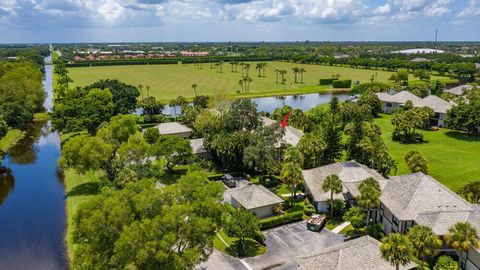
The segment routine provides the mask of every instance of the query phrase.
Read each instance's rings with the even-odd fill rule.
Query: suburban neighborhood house
[[[392,113],[396,108],[403,107],[407,101],[411,101],[414,107],[428,107],[432,109],[435,113],[435,115],[432,119],[432,125],[437,126],[443,127],[445,118],[448,110],[452,108],[454,104],[450,102],[444,100],[434,95],[430,95],[424,98],[423,99],[407,91],[403,91],[393,94],[385,93],[381,92],[376,94],[382,103],[382,113]]]
[[[334,194],[334,199],[341,199],[346,201],[351,204],[355,204],[355,197],[359,195],[358,187],[365,178],[372,177],[378,181],[381,187],[385,186],[387,180],[376,171],[354,161],[335,163],[320,167],[308,170],[303,170],[302,172],[306,186],[306,192],[312,196],[314,206],[321,212],[327,212],[330,198],[330,192],[323,191],[322,186],[326,177],[335,173],[339,177],[343,185],[343,191],[338,194]]]
[[[298,144],[301,138],[305,134],[301,130],[294,128],[290,126],[286,126],[284,129],[284,134],[281,140],[281,141],[278,142],[277,146],[280,147],[281,145],[288,144],[295,146]],[[268,126],[274,124],[281,125],[278,122],[267,117],[261,117],[261,122],[262,120],[263,125]]]
[[[395,266],[383,258],[380,249],[380,242],[372,237],[365,236],[326,248],[320,253],[310,256],[293,258],[293,260],[297,265],[297,270],[315,270],[319,269],[326,270],[383,270],[396,269]],[[416,264],[410,263],[405,266],[400,266],[401,270],[415,269]]]
[[[193,131],[192,129],[188,127],[177,122],[169,122],[167,123],[162,123],[155,126],[159,131],[160,135],[172,135],[181,137],[186,138],[191,136]]]
[[[462,96],[466,93],[464,92],[470,90],[474,87],[470,85],[461,85],[459,86],[445,90],[444,91],[445,93],[449,93],[454,95],[457,96]]]
[[[406,233],[413,225],[423,225],[432,228],[433,232],[440,236],[444,236],[448,234],[448,228],[459,222],[468,222],[478,230],[480,229],[480,211],[478,206],[470,204],[458,195],[444,186],[432,177],[421,173],[414,173],[406,175],[393,177],[387,181],[386,185],[382,191],[380,209],[376,220],[381,223],[384,231],[387,235],[394,232]],[[466,269],[480,269],[480,254],[476,249],[469,252],[465,264]]]
[[[265,187],[261,185],[256,185],[248,183],[249,184],[242,185],[236,188],[233,188],[226,191],[227,199],[233,207],[237,208],[242,207],[248,210],[252,213],[259,218],[265,218],[274,215],[274,206],[275,206],[283,202],[284,200],[276,195]]]

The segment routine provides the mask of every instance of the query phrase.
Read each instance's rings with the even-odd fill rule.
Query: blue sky
[[[95,42],[132,41],[289,41],[303,40],[328,41],[431,41],[434,37],[435,28],[439,28],[439,40],[457,40],[480,41],[480,0],[228,0],[21,0],[0,0],[0,42]]]

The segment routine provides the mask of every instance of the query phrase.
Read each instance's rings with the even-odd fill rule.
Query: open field
[[[404,160],[404,156],[411,150],[418,150],[428,161],[430,175],[451,189],[455,191],[464,184],[470,181],[480,180],[480,168],[479,164],[480,156],[480,137],[470,136],[460,131],[451,130],[442,128],[438,131],[421,131],[424,135],[425,143],[417,144],[403,144],[392,141],[391,137],[393,129],[391,122],[391,115],[384,115],[374,121],[382,127],[382,136],[392,156],[398,163],[398,170],[397,175],[409,173],[409,171]]]
[[[199,95],[211,95],[220,90],[225,91],[225,94],[237,97],[248,97],[269,96],[285,94],[313,93],[317,92],[328,91],[330,86],[317,86],[319,78],[329,78],[333,75],[340,74],[340,79],[349,79],[353,81],[368,82],[375,73],[379,82],[387,82],[391,72],[375,70],[358,69],[343,67],[300,64],[284,62],[267,62],[265,77],[257,77],[258,72],[255,68],[256,62],[250,62],[251,66],[249,74],[253,81],[250,86],[250,94],[244,95],[236,93],[240,90],[239,82],[241,75],[241,66],[238,66],[238,73],[231,73],[231,66],[225,62],[223,66],[223,73],[218,73],[206,63],[202,65],[202,69],[198,69],[194,64],[164,65],[131,65],[117,66],[83,67],[69,68],[70,75],[74,81],[71,86],[84,86],[92,83],[100,79],[116,78],[130,84],[137,85],[151,86],[150,94],[162,101],[168,101],[180,95],[191,98],[195,95],[191,85],[198,84],[197,90]],[[285,92],[282,84],[276,84],[275,69],[287,69],[287,82]],[[305,68],[304,79],[304,84],[294,83],[293,67]],[[447,77],[432,76],[432,79],[448,80]],[[411,81],[416,82],[412,75]],[[300,74],[297,79],[300,81]]]

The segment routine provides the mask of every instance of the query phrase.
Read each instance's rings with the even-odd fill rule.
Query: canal
[[[60,156],[60,140],[58,134],[50,131],[50,124],[46,122],[37,122],[32,125],[24,138],[8,152],[3,163],[11,172],[0,175],[0,269],[8,269],[12,270],[21,269],[68,269],[64,238],[65,230],[65,199],[63,181],[57,166],[57,161]],[[44,106],[48,111],[53,107],[52,65],[46,64],[45,69],[44,85],[47,96]],[[50,62],[51,58],[47,56],[46,63]]]

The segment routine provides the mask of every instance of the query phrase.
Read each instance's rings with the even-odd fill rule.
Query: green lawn
[[[50,115],[47,113],[35,113],[33,117],[33,121],[47,121],[51,119]]]
[[[24,137],[25,133],[22,131],[18,129],[10,129],[4,137],[0,139],[0,150],[4,152],[8,152],[8,150]]]
[[[67,221],[67,231],[66,236],[67,250],[69,258],[73,258],[74,245],[72,237],[73,237],[73,219],[80,204],[92,198],[98,194],[101,185],[100,184],[101,172],[89,172],[83,175],[78,173],[72,169],[65,170],[65,180],[64,180],[67,199],[66,205]]]
[[[391,72],[330,66],[300,64],[284,62],[268,62],[266,70],[266,77],[257,77],[258,73],[255,69],[255,62],[250,62],[251,66],[249,73],[253,80],[250,86],[250,94],[246,95],[236,94],[240,88],[238,82],[241,77],[240,66],[238,67],[239,73],[231,73],[229,63],[224,63],[223,74],[209,68],[209,64],[203,64],[202,69],[198,69],[194,64],[162,65],[133,65],[113,66],[83,67],[69,68],[70,75],[74,81],[70,86],[84,86],[92,83],[100,79],[116,78],[133,85],[147,85],[151,87],[150,94],[162,101],[168,101],[180,95],[191,98],[195,95],[191,87],[194,83],[198,85],[198,94],[214,95],[219,89],[228,95],[236,97],[269,96],[283,94],[310,93],[328,91],[330,86],[317,86],[319,78],[329,78],[333,75],[340,74],[340,79],[347,79],[358,80],[362,82],[368,82],[373,74],[377,74],[377,81],[387,82]],[[275,69],[287,69],[287,78],[286,91],[283,90],[283,85],[276,83]],[[304,75],[304,84],[294,84],[293,67],[302,67],[307,71]],[[436,79],[447,80],[447,77],[432,76],[432,80]],[[413,75],[410,80],[415,82]]]
[[[220,230],[217,235],[214,239],[214,247],[218,250],[227,254],[238,257],[238,253],[236,249],[237,243],[236,244],[237,238],[227,236],[223,230]],[[246,244],[247,248],[247,257],[251,257],[260,255],[266,252],[267,250],[266,246],[261,245],[252,239],[248,239]],[[223,241],[219,238],[222,237]]]
[[[480,137],[474,136],[470,136],[462,132],[446,129],[441,129],[437,131],[421,131],[424,135],[425,143],[417,144],[403,144],[392,141],[391,137],[393,129],[391,122],[391,115],[383,115],[374,121],[382,127],[382,136],[392,156],[398,163],[398,170],[397,175],[409,173],[409,171],[404,160],[404,156],[411,150],[417,150],[428,160],[430,175],[451,189],[455,191],[464,184],[470,181],[480,180]]]

